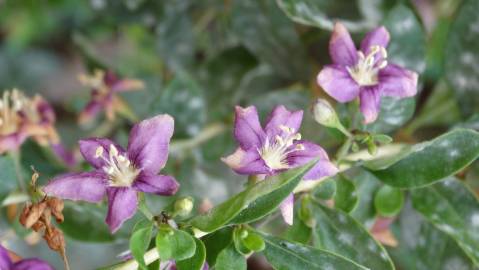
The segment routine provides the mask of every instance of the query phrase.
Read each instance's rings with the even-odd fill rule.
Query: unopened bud
[[[183,216],[187,216],[192,211],[193,207],[193,201],[191,197],[186,197],[176,201],[174,205],[174,212],[176,215]]]
[[[328,101],[324,99],[317,99],[313,107],[313,114],[315,121],[316,121],[320,124],[329,127],[337,127],[339,121],[336,112]]]

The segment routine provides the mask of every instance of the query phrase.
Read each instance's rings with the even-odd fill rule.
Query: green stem
[[[349,150],[351,146],[354,139],[353,137],[348,137],[348,138],[340,148],[338,151],[337,156],[338,164],[349,152]]]
[[[14,165],[14,167],[18,184],[20,189],[23,193],[26,193],[27,192],[23,177],[21,165],[21,157],[20,152],[19,150],[15,150],[10,152],[10,157],[11,155]]]
[[[141,193],[139,195],[139,201],[138,208],[143,215],[149,220],[152,220],[154,216],[149,209],[147,205],[145,200],[144,195],[145,194]]]

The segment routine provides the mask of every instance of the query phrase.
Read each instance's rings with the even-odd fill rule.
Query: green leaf
[[[334,195],[335,196],[337,189],[337,184],[335,179],[332,178],[326,179],[320,183],[317,187],[314,188],[312,192],[312,196],[316,199],[323,200],[327,200],[332,199]]]
[[[294,220],[293,224],[291,226],[287,226],[286,230],[283,232],[282,237],[287,240],[305,244],[309,243],[311,238],[312,232],[311,228],[305,224],[305,222],[300,219],[298,214],[299,212],[300,204],[299,206],[296,202],[294,209],[294,216],[293,220]]]
[[[229,245],[228,247],[224,249],[220,252],[216,261],[215,268],[215,270],[246,270],[247,268],[246,260],[243,255],[242,255],[236,251],[235,247],[233,245]]]
[[[153,223],[149,220],[141,220],[135,224],[130,240],[129,245],[131,253],[140,266],[141,269],[146,269],[146,265],[144,259],[144,255],[149,245],[151,237],[153,227]]]
[[[209,265],[211,266],[215,265],[218,254],[224,249],[229,246],[233,239],[233,227],[226,227],[216,231],[203,237],[202,240],[204,242],[206,249],[206,259]]]
[[[411,150],[411,152],[397,162],[385,169],[372,171],[375,176],[383,182],[391,186],[403,188],[420,187],[433,183],[456,173],[466,167],[479,156],[479,134],[473,130],[461,129],[456,129],[445,134],[431,141],[415,145]]]
[[[295,79],[299,78],[307,80],[310,73],[306,52],[301,43],[294,27],[294,24],[285,17],[273,1],[255,0],[233,1],[232,22],[232,28],[243,44],[255,55],[264,62],[269,64],[278,74],[285,78],[291,79]]]
[[[479,265],[479,240],[478,236],[479,226],[479,201],[472,192],[463,184],[455,178],[450,178],[441,182],[419,189],[415,189],[411,191],[413,203],[413,207],[423,215],[440,230],[449,235],[453,238],[469,257],[473,260],[476,265]]]
[[[206,108],[202,90],[196,82],[184,74],[185,75],[179,76],[170,82],[155,99],[155,101],[151,103],[150,114],[152,115],[168,113],[174,117],[175,121],[175,135],[186,137],[187,136],[192,136],[198,133],[204,125],[206,118]],[[185,106],[189,108],[185,111]]]
[[[311,208],[316,221],[316,226],[313,232],[313,242],[319,247],[337,253],[370,269],[395,269],[386,251],[368,232],[365,228],[350,216],[345,213],[322,206],[318,204],[312,204]]]
[[[334,207],[342,210],[348,213],[354,210],[358,203],[358,196],[355,185],[349,180],[343,176],[338,176],[336,182],[336,193],[334,198],[335,202]]]
[[[234,231],[233,232],[233,241],[235,249],[241,254],[245,255],[249,255],[247,254],[251,253],[251,249],[250,249],[244,245],[243,241],[242,241],[244,237],[245,237],[249,234],[247,230],[245,228],[239,227],[235,227]]]
[[[13,159],[8,155],[2,155],[4,156],[0,156],[0,202],[9,193],[17,188],[17,183],[14,163]]]
[[[379,188],[381,184],[381,182],[369,172],[365,170],[359,168],[356,170],[352,170],[349,176],[352,180],[356,187],[356,191],[359,195],[358,205],[349,215],[363,224],[373,224],[376,218],[376,213],[373,202],[374,195]]]
[[[110,232],[108,227],[105,222],[105,210],[95,205],[91,204],[65,201],[65,207],[63,211],[64,218],[64,222],[59,224],[60,229],[69,237],[76,240],[90,242],[112,242],[115,238]]]
[[[265,256],[272,266],[276,269],[300,270],[305,269],[312,270],[335,269],[343,269],[354,270],[359,269],[364,270],[368,269],[340,255],[327,250],[315,248],[305,245],[288,241],[268,235],[262,234],[266,244],[266,248],[263,252]]]
[[[307,171],[311,169],[317,161],[313,161],[306,165],[266,179],[255,184],[213,208],[205,214],[195,217],[190,223],[195,227],[206,232],[211,232],[216,230],[228,223],[244,223],[258,219],[273,211],[289,194],[299,182]],[[241,214],[238,218],[233,220],[240,212]],[[261,197],[266,197],[266,200]]]
[[[476,25],[479,18],[479,14],[477,11],[479,8],[479,2],[476,0],[465,0],[458,12],[449,32],[445,52],[445,75],[448,82],[451,86],[459,100],[462,112],[468,115],[474,112],[479,112],[477,104],[479,103],[479,85],[478,81],[479,75],[479,70],[476,65],[479,59],[479,55],[477,49],[479,46],[479,36],[477,33]]]
[[[255,252],[259,252],[265,249],[265,243],[261,236],[255,233],[256,232],[249,231],[248,235],[244,238],[242,240],[244,246],[251,250]]]
[[[188,233],[181,230],[177,230],[170,227],[166,225],[159,228],[158,233],[156,237],[156,245],[161,260],[183,260],[187,259],[191,257],[195,254],[196,244],[194,238]]]
[[[387,217],[391,217],[397,215],[401,210],[403,206],[404,202],[404,196],[403,192],[399,189],[387,185],[383,185],[378,191],[375,195],[374,200],[374,204],[377,211],[380,215]]]
[[[190,258],[183,260],[176,261],[176,265],[179,270],[201,270],[205,262],[206,256],[206,251],[205,246],[202,241],[196,238],[194,238],[196,245],[195,254]]]

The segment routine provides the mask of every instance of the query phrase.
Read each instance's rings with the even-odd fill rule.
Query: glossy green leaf
[[[196,134],[200,131],[204,124],[206,119],[206,107],[202,90],[197,83],[186,75],[183,75],[176,78],[169,83],[155,99],[155,101],[151,103],[150,114],[152,115],[168,113],[174,117],[175,121],[175,135],[186,136],[191,136]],[[186,106],[189,110],[184,110]]]
[[[248,255],[252,250],[248,248],[248,247],[244,245],[243,240],[249,233],[245,228],[239,227],[235,227],[234,231],[233,232],[233,240],[234,246],[237,252],[244,255]]]
[[[473,266],[472,262],[458,246],[454,240],[450,237],[436,228],[413,209],[409,202],[401,213],[397,222],[391,226],[396,239],[398,240],[398,246],[388,250],[396,265],[397,269],[418,270],[457,270],[473,270],[478,268]]]
[[[341,255],[355,262],[371,269],[395,269],[386,251],[369,233],[366,229],[349,215],[340,211],[334,210],[318,204],[311,205],[314,217],[316,221],[316,225],[313,231],[313,241],[317,247],[322,248]]]
[[[284,200],[300,181],[306,172],[310,170],[315,165],[315,160],[306,165],[266,179],[255,184],[213,208],[205,214],[195,217],[191,222],[192,225],[201,230],[207,232],[215,231],[227,223],[244,223],[250,221],[256,220],[271,212]],[[237,219],[233,219],[240,214],[241,214]]]
[[[156,237],[156,246],[158,250],[159,256],[161,260],[183,260],[187,259],[191,257],[195,254],[196,244],[194,238],[188,233],[181,230],[177,230],[166,226],[159,227],[158,233]]]
[[[218,254],[224,249],[232,243],[233,239],[233,227],[226,227],[216,231],[203,237],[202,240],[205,245],[206,249],[206,259],[209,265],[211,266],[215,265]]]
[[[305,244],[309,243],[311,238],[312,232],[311,228],[305,224],[305,222],[300,219],[298,214],[300,206],[299,203],[296,203],[294,209],[294,215],[293,219],[294,221],[292,225],[291,226],[287,226],[286,230],[282,233],[281,237],[285,239],[285,240],[292,241],[300,243]]]
[[[305,245],[293,242],[290,242],[273,236],[263,235],[266,245],[266,247],[263,253],[271,265],[276,269],[300,270],[304,269],[313,270],[335,269],[362,270],[366,270],[367,268],[356,263],[340,255],[324,249],[320,249]]]
[[[202,241],[196,238],[194,238],[196,245],[195,254],[191,257],[187,259],[183,260],[176,261],[176,265],[179,270],[201,270],[205,262],[206,258],[206,251],[205,246]]]
[[[354,0],[340,0],[336,1],[320,0],[276,0],[281,8],[290,18],[296,22],[331,30],[335,21],[339,21],[346,25],[349,30],[355,32],[367,30],[377,25],[382,17],[382,10],[386,5],[388,1],[377,1],[373,3]]]
[[[152,221],[148,220],[141,220],[134,226],[132,234],[130,238],[129,246],[132,255],[139,264],[141,269],[146,269],[146,265],[144,259],[144,255],[149,246],[153,227]]]
[[[246,270],[247,268],[246,260],[244,256],[236,251],[235,246],[231,245],[221,251],[218,256],[216,261],[215,268],[217,270]]]
[[[375,195],[374,200],[374,204],[377,211],[381,216],[390,217],[397,215],[401,210],[404,203],[404,196],[403,192],[399,189],[386,185],[384,185],[379,189]]]
[[[343,176],[338,176],[336,182],[336,193],[334,197],[335,202],[334,207],[342,210],[349,213],[357,206],[358,202],[358,196],[355,185],[348,179]]]
[[[306,52],[301,43],[292,22],[285,17],[273,1],[255,0],[243,0],[232,2],[232,28],[243,44],[255,55],[264,62],[268,64],[280,75],[285,78],[294,79],[307,79],[310,72]]]
[[[63,211],[63,214],[65,218],[64,222],[59,224],[60,229],[68,236],[76,240],[90,242],[112,242],[115,238],[111,233],[105,222],[105,209],[104,209],[92,204],[65,201],[65,207]]]
[[[357,192],[359,196],[358,206],[348,215],[352,216],[356,220],[360,222],[364,225],[368,227],[373,224],[376,218],[376,213],[373,201],[374,195],[379,188],[381,184],[381,182],[369,172],[361,169],[351,171],[349,176],[351,180],[355,184]]]
[[[331,199],[335,196],[337,189],[337,184],[335,179],[331,178],[327,179],[326,179],[320,183],[317,187],[314,188],[312,192],[312,196],[316,199],[323,200],[327,200]]]
[[[252,251],[257,252],[263,251],[265,247],[265,243],[261,236],[254,232],[250,231],[249,231],[248,235],[242,239],[242,241],[245,247],[246,247]]]
[[[391,186],[403,188],[420,187],[433,183],[458,172],[467,166],[479,156],[479,134],[473,130],[461,129],[456,129],[445,134],[431,141],[418,144],[413,147],[410,153],[397,162],[385,169],[373,171],[372,172],[378,179]]]
[[[476,67],[479,60],[479,54],[477,50],[479,46],[479,36],[477,33],[477,22],[479,19],[479,2],[475,0],[465,0],[459,10],[449,32],[445,53],[445,68],[444,73],[448,82],[451,86],[459,100],[462,112],[468,115],[474,112],[479,112],[477,104],[479,103],[479,68]]]
[[[479,265],[479,202],[476,196],[463,184],[455,178],[450,178],[435,184],[419,189],[415,189],[411,191],[414,208],[423,215],[440,230],[452,237],[470,258],[474,261],[476,265]]]

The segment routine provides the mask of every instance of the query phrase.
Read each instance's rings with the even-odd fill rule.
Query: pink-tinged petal
[[[335,23],[331,38],[329,44],[329,52],[332,60],[334,64],[342,65],[347,66],[353,66],[357,63],[358,57],[356,48],[352,39],[348,31],[343,24],[339,23]]]
[[[270,174],[271,172],[259,154],[257,149],[252,149],[245,151],[241,148],[237,148],[234,153],[226,157],[221,159],[225,163],[238,174],[247,175]]]
[[[101,102],[94,100],[92,100],[86,105],[80,113],[78,122],[81,124],[87,123],[93,120],[96,116],[96,115],[102,111],[104,106]]]
[[[79,141],[80,152],[83,156],[91,165],[97,169],[99,169],[106,165],[107,165],[105,159],[109,160],[109,154],[111,145],[113,145],[117,150],[119,154],[124,155],[125,151],[121,146],[108,139],[104,138],[91,138],[87,139],[83,139]],[[96,156],[98,147],[103,149],[102,152],[103,158]]]
[[[414,96],[417,92],[418,73],[403,68],[393,64],[391,64],[380,70],[378,76],[381,89],[381,95],[401,98]]]
[[[107,175],[99,171],[93,172],[71,173],[56,177],[45,186],[42,190],[48,195],[58,197],[64,199],[74,200],[75,201],[80,200],[90,202],[100,202],[105,194],[107,182]]]
[[[0,136],[0,154],[2,154],[8,151],[15,151],[19,149],[19,148],[25,141],[29,136],[26,132],[24,132],[20,131],[20,132],[13,133],[8,135]]]
[[[327,93],[332,97],[339,102],[343,103],[352,101],[359,95],[359,91],[360,87],[351,77],[345,67],[340,66],[336,65],[326,65],[320,72],[317,77],[317,82],[320,87]]]
[[[42,124],[53,124],[55,121],[55,113],[53,107],[40,96],[36,95],[33,100],[34,103],[39,114],[41,121]]]
[[[303,178],[305,180],[311,180],[313,181],[323,179],[321,178],[332,176],[338,173],[338,168],[332,163],[328,160],[322,159],[324,160],[319,160],[311,170],[307,172]]]
[[[276,135],[281,135],[284,131],[279,127],[284,126],[294,129],[294,132],[298,132],[300,128],[302,120],[303,114],[303,110],[294,111],[290,111],[286,109],[283,105],[279,105],[274,108],[270,114],[266,122],[265,129],[266,134],[270,139]]]
[[[245,108],[236,105],[235,112],[234,135],[240,146],[244,149],[257,148],[261,147],[265,134],[260,124],[257,109],[253,106]]]
[[[108,204],[108,211],[106,219],[106,222],[109,226],[111,232],[113,233],[117,231],[125,221],[131,218],[136,213],[138,202],[137,193],[134,189],[126,187],[119,188],[107,188]]]
[[[134,126],[131,130],[128,145],[128,155],[130,159],[136,167],[148,173],[155,174],[164,167],[168,158],[169,145],[174,129],[174,120],[170,115],[162,114],[142,121]]]
[[[76,159],[72,152],[70,150],[66,149],[62,143],[58,143],[56,144],[52,144],[51,147],[56,156],[68,166],[70,166],[71,167],[76,165]]]
[[[390,39],[390,35],[387,29],[383,26],[374,29],[367,34],[364,38],[361,43],[361,50],[364,54],[365,55],[369,54],[369,52],[372,46],[380,46],[384,48],[387,48]]]
[[[323,160],[328,160],[328,157],[326,151],[318,145],[308,141],[299,140],[291,147],[298,147],[298,145],[301,145],[302,150],[298,150],[290,153],[287,157],[288,163],[291,167],[295,167],[303,165],[316,158],[319,158]]]
[[[9,270],[54,270],[54,268],[49,265],[49,264],[42,260],[34,258],[30,259],[25,259],[18,262],[14,264],[13,265]],[[3,268],[0,268],[1,269],[3,270]]]
[[[0,268],[1,270],[5,269],[7,270],[11,269],[12,262],[10,258],[7,250],[1,245],[0,246]]]
[[[141,80],[131,79],[122,79],[112,85],[112,91],[119,92],[131,91],[140,90],[144,88],[144,84]]]
[[[292,193],[288,195],[288,196],[280,205],[280,209],[283,219],[287,224],[291,225],[293,224],[294,202],[294,197],[293,193]]]
[[[379,88],[375,86],[376,87],[362,87],[360,94],[360,110],[364,117],[364,123],[366,124],[374,122],[376,120],[380,110],[380,93]]]
[[[179,183],[172,176],[160,175],[155,175],[142,172],[137,178],[134,183],[133,187],[138,190],[147,193],[151,193],[159,195],[167,196],[174,195],[178,191],[179,187]]]

